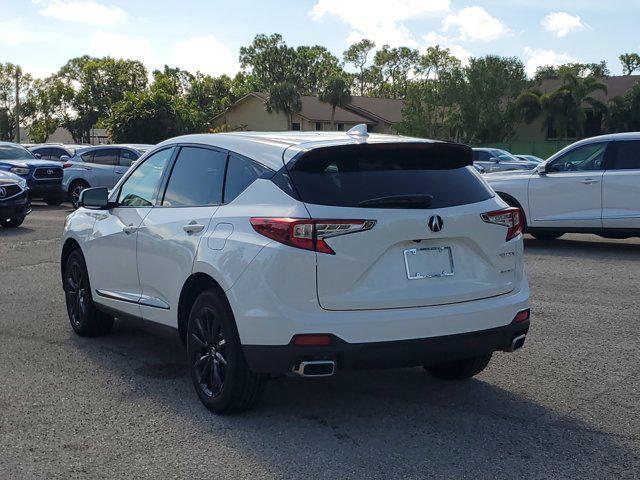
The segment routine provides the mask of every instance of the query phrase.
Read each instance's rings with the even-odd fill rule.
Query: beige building
[[[46,144],[47,143],[76,144],[69,130],[59,127],[47,138]],[[105,144],[111,143],[106,129],[98,128],[94,128],[90,130],[90,142],[92,145]],[[28,128],[21,127],[20,131],[21,137],[21,143],[26,144],[34,143],[30,137]]]
[[[336,108],[334,123],[336,130],[347,130],[358,124],[367,124],[369,131],[381,133],[390,133],[393,125],[402,120],[402,111],[404,104],[403,100],[362,97],[353,97],[351,103],[344,108]],[[213,122],[214,126],[219,127],[225,125],[232,129],[252,131],[284,131],[289,129],[287,114],[280,112],[267,112],[265,106],[268,95],[262,92],[253,92],[240,99],[232,105],[224,112],[214,118]],[[301,96],[302,109],[299,113],[293,114],[291,128],[295,130],[310,131],[331,131],[331,117],[332,109],[330,105],[319,101],[316,96]]]

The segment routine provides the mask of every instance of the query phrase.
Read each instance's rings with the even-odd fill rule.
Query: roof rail
[[[367,131],[367,125],[365,124],[358,124],[353,127],[346,132],[346,134],[352,137],[363,139],[365,139],[370,136],[369,135]]]

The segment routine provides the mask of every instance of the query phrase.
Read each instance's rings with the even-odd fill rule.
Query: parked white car
[[[509,205],[520,208],[524,211],[526,230],[536,237],[542,239],[555,239],[566,233],[590,233],[612,238],[624,238],[640,235],[640,133],[625,133],[601,136],[582,140],[563,149],[538,166],[533,172],[514,172],[486,175],[485,178],[492,187]]]
[[[360,127],[349,132],[303,133],[241,133],[193,135],[167,140],[145,154],[108,194],[106,187],[83,190],[79,209],[67,218],[62,241],[61,267],[68,313],[73,329],[82,336],[104,335],[111,329],[114,317],[142,318],[176,328],[186,345],[195,390],[205,406],[217,413],[245,410],[258,402],[268,377],[291,374],[308,377],[330,376],[339,368],[424,366],[431,374],[444,379],[468,378],[484,370],[494,351],[514,351],[523,345],[529,326],[529,288],[524,273],[520,212],[499,199],[472,167],[471,150],[467,146],[382,135],[369,135]]]

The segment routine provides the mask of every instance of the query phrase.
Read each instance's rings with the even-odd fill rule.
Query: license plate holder
[[[454,266],[451,246],[441,246],[439,247],[423,247],[404,250],[404,258],[407,276],[408,280],[414,280],[434,278],[438,278],[454,276]]]

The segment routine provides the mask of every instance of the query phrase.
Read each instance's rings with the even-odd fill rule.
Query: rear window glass
[[[466,146],[442,143],[396,144],[365,144],[313,149],[294,161],[290,168],[291,179],[302,201],[313,204],[349,207],[378,208],[442,208],[483,201],[492,197],[493,193],[471,167],[471,150]]]

